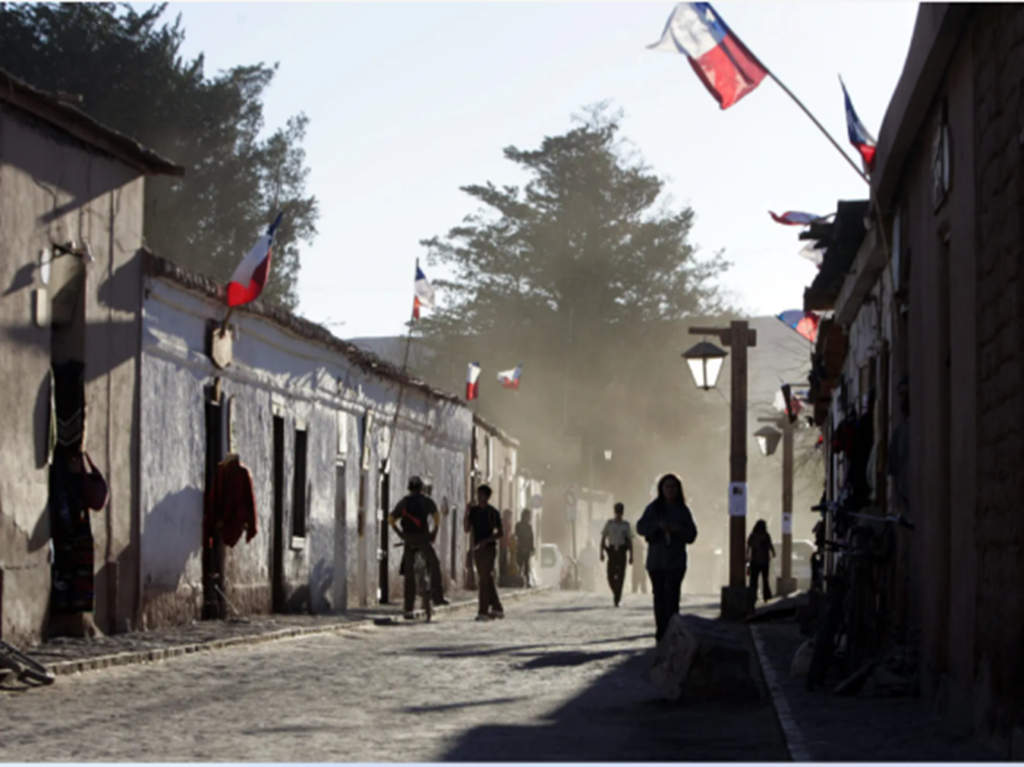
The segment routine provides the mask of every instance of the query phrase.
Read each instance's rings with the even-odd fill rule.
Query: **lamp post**
[[[732,348],[731,385],[730,475],[728,494],[728,511],[730,518],[730,539],[729,584],[722,589],[721,618],[728,620],[742,620],[748,612],[749,600],[745,580],[746,509],[747,503],[746,470],[747,410],[747,349],[756,345],[756,331],[750,329],[748,321],[733,321],[728,328],[691,327],[688,332],[692,335],[716,336],[724,346]],[[683,354],[699,388],[706,390],[714,387],[727,353],[713,344],[701,342]]]
[[[776,429],[768,425],[754,433],[761,447],[763,438],[765,443],[761,450],[764,455],[769,456],[774,453],[780,439],[783,445],[782,478],[782,537],[781,574],[777,582],[776,593],[780,596],[785,596],[796,591],[796,583],[792,575],[792,513],[793,491],[793,423],[787,415],[777,418],[767,418],[757,419],[762,423],[775,424],[782,429],[781,433]],[[770,431],[774,438],[767,436]]]

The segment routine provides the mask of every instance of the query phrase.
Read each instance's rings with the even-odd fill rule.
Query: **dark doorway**
[[[202,619],[216,620],[225,618],[224,546],[219,530],[212,526],[208,533],[204,534],[202,567],[203,573],[203,598]],[[223,409],[215,387],[208,387],[206,391],[205,404],[205,436],[206,442],[205,465],[205,490],[208,504],[215,485],[218,467],[224,457],[223,440]]]
[[[285,511],[284,507],[285,491],[285,468],[284,464],[285,438],[285,422],[283,417],[274,416],[273,421],[273,528],[271,546],[272,607],[274,612],[284,612],[286,603],[284,568],[285,534]]]
[[[379,603],[384,604],[389,604],[389,531],[388,516],[391,504],[390,499],[390,476],[385,466],[381,467],[378,496],[380,509],[379,516],[380,521],[379,528],[380,549],[378,554],[379,564]]]

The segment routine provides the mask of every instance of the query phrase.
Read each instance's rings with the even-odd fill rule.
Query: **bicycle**
[[[428,623],[432,620],[433,608],[431,589],[430,571],[425,558],[419,548],[414,548],[412,567],[417,593],[420,597],[425,619]],[[404,542],[395,543],[395,548],[404,548]]]
[[[822,548],[828,548],[837,553],[834,572],[823,577],[827,587],[825,600],[814,637],[814,649],[806,681],[807,690],[812,690],[823,683],[825,675],[838,656],[847,672],[854,671],[875,649],[881,633],[879,622],[885,619],[875,603],[877,597],[872,570],[875,564],[887,561],[891,553],[891,536],[886,535],[892,522],[913,530],[915,525],[904,515],[889,515],[885,517],[849,512],[834,503],[811,508],[836,514],[837,533],[844,533],[850,541],[824,540]],[[886,528],[881,535],[865,524],[850,523],[851,519],[883,524]],[[874,545],[880,537],[884,542],[880,553]]]
[[[55,676],[44,666],[2,639],[0,639],[0,667],[14,673],[19,681],[26,682],[33,682],[40,685],[49,685],[55,683]]]

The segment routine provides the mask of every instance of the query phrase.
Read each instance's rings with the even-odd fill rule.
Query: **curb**
[[[772,698],[773,706],[777,720],[782,731],[786,747],[792,761],[797,762],[806,762],[813,761],[807,748],[803,734],[795,718],[792,714],[786,697],[776,676],[775,671],[768,661],[767,655],[760,634],[760,627],[755,624],[749,626],[763,676]]]
[[[67,675],[122,666],[156,662],[172,658],[204,652],[209,652],[241,645],[252,645],[316,635],[366,630],[375,626],[375,615],[341,623],[310,627],[299,627],[249,635],[185,644],[162,648],[129,652],[123,652],[89,658],[45,664],[46,669],[56,676]],[[538,587],[507,592],[503,597],[510,601],[550,591],[550,587]],[[466,600],[447,605],[437,606],[434,611],[441,613],[453,612],[475,606],[476,600]]]

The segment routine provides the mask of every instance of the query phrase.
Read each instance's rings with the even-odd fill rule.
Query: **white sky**
[[[837,200],[865,198],[867,186],[781,90],[770,80],[723,113],[682,56],[645,50],[658,40],[674,3],[620,3],[170,3],[167,19],[180,12],[187,33],[185,55],[206,54],[208,76],[236,64],[280,62],[279,72],[265,98],[267,127],[283,125],[288,116],[303,111],[311,118],[306,150],[310,191],[320,202],[319,237],[302,252],[299,313],[345,337],[400,334],[410,313],[415,259],[427,255],[419,240],[446,232],[476,208],[458,186],[475,183],[522,183],[523,179],[500,151],[508,145],[534,150],[545,136],[563,133],[580,107],[607,99],[626,113],[623,131],[667,185],[676,205],[691,204],[697,216],[692,238],[705,255],[722,248],[734,265],[722,283],[753,316],[802,307],[803,288],[814,278],[815,267],[799,256],[798,229],[772,223],[767,210],[831,213]],[[876,135],[904,64],[917,4],[900,2],[802,2],[715,3],[715,8],[740,38],[807,106],[850,154],[838,75],[842,74],[862,122]]]

